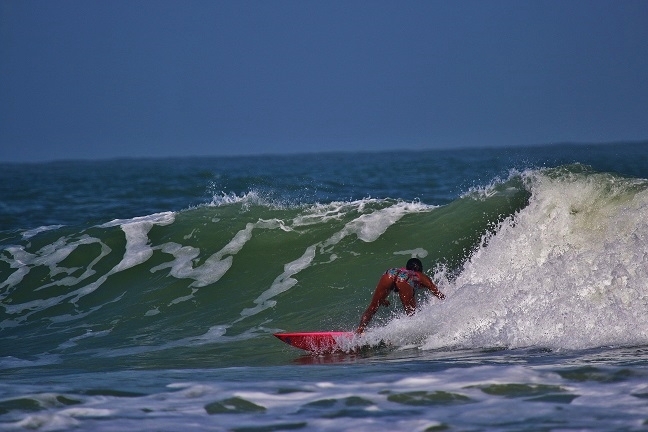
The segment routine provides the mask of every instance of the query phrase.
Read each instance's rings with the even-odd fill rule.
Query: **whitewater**
[[[644,313],[648,306],[648,181],[590,172],[574,166],[572,171],[565,169],[530,171],[519,174],[531,194],[528,206],[501,222],[495,232],[485,235],[480,245],[466,262],[459,276],[451,280],[441,278],[440,286],[454,298],[452,302],[430,303],[419,316],[389,323],[381,336],[388,337],[392,331],[405,340],[421,341],[422,349],[492,347],[518,348],[535,347],[554,349],[584,349],[605,346],[625,346],[644,345],[648,339],[648,316]],[[475,194],[489,196],[492,186]],[[400,331],[401,321],[408,321]]]

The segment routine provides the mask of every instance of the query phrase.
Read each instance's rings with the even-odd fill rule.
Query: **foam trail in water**
[[[27,240],[43,232],[46,232],[51,230],[55,230],[63,227],[63,225],[57,224],[58,225],[53,225],[43,226],[33,229],[24,231],[21,235],[23,240]]]
[[[149,245],[148,233],[154,225],[164,226],[173,223],[175,219],[174,213],[170,212],[166,212],[125,220],[115,220],[99,227],[104,228],[115,226],[120,226],[126,237],[126,251],[121,261],[110,273],[116,273],[146,262],[153,254],[153,250]]]
[[[308,267],[315,256],[315,246],[310,246],[300,258],[284,266],[284,272],[275,279],[270,288],[265,291],[253,301],[257,305],[252,308],[247,308],[240,312],[241,317],[234,322],[238,322],[245,318],[254,315],[268,308],[272,307],[277,303],[272,298],[292,288],[298,281],[292,277],[292,276]]]
[[[34,254],[29,254],[21,247],[8,249],[15,258],[11,265],[19,267],[0,288],[17,286],[33,267],[46,266],[50,268],[50,278],[62,273],[71,274],[79,268],[65,268],[59,266],[60,262],[67,258],[78,246],[99,243],[101,247],[101,254],[88,265],[79,277],[68,276],[36,288],[34,291],[39,291],[54,286],[72,286],[83,281],[95,273],[94,268],[97,263],[110,252],[110,248],[98,239],[84,235],[77,240],[70,243],[68,238],[61,238],[51,244],[45,246]],[[0,328],[14,326],[24,321],[32,314],[59,304],[73,295],[78,295],[78,290],[67,294],[15,304],[3,304],[6,314],[20,314],[27,310],[31,311],[14,320],[5,320],[0,324]],[[9,294],[11,290],[6,290],[5,295]]]
[[[272,220],[260,220],[255,223],[248,223],[244,229],[239,231],[230,242],[219,251],[208,257],[201,266],[193,268],[193,260],[199,256],[200,249],[182,245],[172,242],[166,243],[158,247],[162,252],[173,255],[175,259],[173,261],[161,264],[152,268],[151,273],[167,268],[171,268],[169,275],[180,279],[194,279],[190,287],[202,287],[216,283],[231,267],[233,263],[233,257],[251,240],[254,229],[281,229],[285,231],[291,230],[280,220],[274,219]]]
[[[4,283],[0,284],[0,289],[16,287],[32,269],[37,266],[45,266],[49,268],[50,274],[50,279],[62,273],[71,274],[78,270],[78,268],[68,268],[60,267],[59,264],[69,256],[77,247],[94,243],[99,243],[102,247],[102,258],[111,250],[98,239],[83,234],[79,239],[70,241],[70,238],[62,237],[51,244],[46,245],[36,252],[32,254],[25,251],[24,247],[20,246],[10,246],[4,249],[13,256],[13,261],[3,256],[1,259],[17,270],[10,275]],[[66,286],[71,286],[81,281],[94,274],[93,268],[97,261],[95,259],[85,270],[81,276],[77,277],[66,277],[51,283],[41,286],[37,290],[49,287],[53,285]],[[5,290],[4,297],[11,291]]]
[[[0,288],[15,286],[22,281],[32,268],[43,266],[49,267],[52,282],[39,287],[36,291],[41,290],[54,286],[75,286],[95,273],[94,268],[98,262],[111,252],[110,248],[98,239],[84,234],[77,239],[72,241],[64,236],[51,244],[46,245],[34,254],[26,253],[23,247],[12,247],[4,248],[15,258],[8,264],[17,269]],[[94,282],[78,289],[62,295],[33,300],[28,302],[16,304],[2,304],[7,314],[20,314],[25,311],[30,311],[14,320],[5,320],[0,324],[0,328],[14,326],[24,321],[32,314],[57,305],[69,299],[71,303],[75,304],[83,297],[95,291],[111,275],[142,263],[149,259],[153,252],[148,243],[148,233],[154,225],[167,225],[173,223],[175,216],[171,211],[127,220],[115,220],[98,227],[105,228],[120,226],[126,237],[126,246],[124,255],[121,261],[113,268]],[[61,273],[72,274],[79,268],[66,268],[58,265],[81,245],[87,245],[97,243],[101,245],[101,252],[95,259],[88,264],[81,275],[77,277],[69,276],[59,279],[54,277]],[[84,314],[75,316],[80,319]],[[7,288],[5,295],[11,292]]]
[[[455,346],[472,348],[500,346],[509,347],[539,346],[560,349],[579,349],[599,346],[648,344],[648,259],[648,185],[647,181],[623,179],[603,174],[532,171],[524,174],[526,183],[532,194],[529,205],[503,223],[495,235],[485,239],[484,243],[472,256],[456,280],[443,282],[441,287],[448,297],[443,303],[433,299],[416,316],[395,320],[376,332],[401,344],[416,343],[427,349]]]

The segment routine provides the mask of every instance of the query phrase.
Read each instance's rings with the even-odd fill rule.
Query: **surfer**
[[[418,258],[413,258],[407,261],[405,268],[392,268],[388,270],[383,274],[376,287],[371,302],[362,316],[358,327],[356,333],[362,333],[378,309],[380,305],[389,306],[389,302],[387,298],[391,291],[397,292],[407,315],[414,315],[416,306],[416,299],[414,293],[414,288],[427,288],[437,297],[441,300],[445,298],[444,294],[440,292],[432,280],[422,272],[423,268],[422,263]]]

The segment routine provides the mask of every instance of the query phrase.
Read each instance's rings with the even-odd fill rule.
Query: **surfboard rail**
[[[342,343],[351,340],[354,336],[354,332],[342,331],[316,331],[314,332],[284,332],[274,333],[273,335],[285,343],[294,347],[307,351],[315,353],[328,353],[342,350]]]

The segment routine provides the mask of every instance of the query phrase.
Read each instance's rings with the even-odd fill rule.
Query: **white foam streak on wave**
[[[430,211],[433,207],[417,203],[400,202],[391,206],[368,214],[364,214],[347,224],[339,234],[339,238],[332,239],[328,242],[338,242],[346,236],[355,234],[359,240],[369,243],[376,240],[392,225],[398,221],[407,214],[423,211]]]
[[[44,265],[49,267],[51,277],[61,273],[73,274],[79,268],[63,268],[58,265],[66,258],[79,246],[95,243],[100,243],[102,253],[91,262],[79,277],[68,276],[39,287],[34,291],[39,291],[54,286],[72,286],[81,282],[94,274],[94,268],[97,263],[110,252],[110,248],[98,239],[85,235],[77,240],[69,243],[67,238],[62,238],[53,243],[44,247],[35,254],[26,253],[22,248],[9,248],[15,259],[12,266],[18,263],[19,267],[1,287],[12,287],[18,284],[29,272],[35,266]],[[14,321],[7,320],[1,323],[0,327],[13,326],[25,320],[33,313],[54,306],[71,297],[75,296],[79,297],[83,292],[87,291],[87,287],[66,294],[17,304],[3,304],[7,314],[19,314],[26,310],[32,311]],[[5,296],[11,291],[7,289]],[[96,282],[89,285],[93,286]]]
[[[248,316],[254,315],[266,309],[275,305],[277,301],[270,300],[279,294],[287,291],[291,288],[296,285],[298,281],[292,276],[308,267],[315,256],[315,246],[309,246],[301,257],[294,261],[289,263],[284,266],[284,272],[275,279],[270,287],[254,300],[256,306],[252,308],[247,308],[240,312],[241,318],[234,322],[237,322]]]
[[[0,284],[0,289],[13,287],[20,283],[33,267],[38,266],[44,266],[48,267],[52,278],[62,273],[71,274],[80,269],[78,267],[70,268],[63,268],[58,265],[69,256],[77,247],[94,243],[100,243],[102,251],[100,258],[108,254],[110,249],[98,239],[84,235],[74,241],[69,241],[67,237],[62,237],[50,244],[46,245],[36,252],[32,254],[25,251],[23,246],[10,246],[4,249],[13,256],[13,261],[3,257],[2,260],[10,264],[11,267],[17,269],[4,283]],[[41,286],[37,290],[47,288],[53,285],[64,286],[71,286],[79,282],[84,280],[95,273],[93,268],[98,260],[97,258],[91,262],[80,276],[76,277],[68,276],[54,282]],[[7,290],[4,294],[5,297],[11,290]]]
[[[24,231],[22,234],[22,238],[23,240],[27,240],[43,232],[46,232],[51,230],[55,230],[63,227],[63,225],[57,224],[58,225],[53,225],[43,226],[33,229]]]
[[[150,272],[155,272],[167,268],[171,268],[169,273],[172,277],[194,279],[190,287],[202,287],[213,284],[220,280],[231,267],[233,263],[233,257],[251,240],[254,229],[280,229],[286,231],[291,231],[281,220],[274,219],[270,220],[260,220],[255,223],[248,223],[244,229],[239,231],[228,244],[205,260],[203,264],[197,267],[193,268],[193,260],[199,256],[201,250],[189,246],[185,246],[172,242],[167,243],[159,247],[162,252],[173,255],[175,260],[153,267]]]
[[[101,226],[103,228],[115,226],[120,226],[126,237],[126,250],[121,262],[109,273],[114,273],[128,269],[147,261],[153,255],[153,250],[149,245],[148,233],[154,225],[164,226],[173,223],[175,219],[174,213],[170,212],[165,212],[147,216],[134,218],[127,220],[115,220]]]
[[[117,220],[101,225],[100,228],[106,228],[120,226],[126,237],[126,249],[121,261],[112,269],[93,282],[80,288],[65,294],[18,304],[7,304],[3,305],[7,314],[19,314],[27,310],[31,311],[13,320],[6,320],[1,323],[0,327],[14,326],[24,321],[32,314],[60,304],[68,299],[71,303],[75,304],[83,297],[93,292],[101,286],[109,276],[142,263],[149,259],[153,252],[148,243],[148,233],[154,225],[167,225],[173,223],[175,216],[171,211],[127,220]],[[98,239],[87,235],[82,235],[79,239],[72,241],[68,238],[63,237],[51,244],[45,246],[35,254],[26,253],[22,247],[12,247],[5,249],[13,254],[14,259],[11,263],[12,267],[18,268],[2,286],[12,287],[20,283],[26,274],[34,267],[44,265],[49,267],[51,277],[61,273],[73,274],[79,268],[65,268],[58,265],[80,246],[99,242],[102,252],[91,262],[80,276],[76,277],[68,276],[39,287],[38,291],[54,286],[74,286],[95,274],[94,268],[97,263],[111,252],[110,248]],[[81,318],[86,314],[74,317]],[[73,319],[68,316],[66,320]]]
[[[497,232],[476,251],[456,280],[443,282],[441,287],[448,297],[444,302],[434,301],[424,306],[417,316],[395,320],[378,332],[400,343],[416,343],[427,349],[455,346],[472,348],[502,346],[511,348],[537,346],[559,349],[581,349],[591,347],[648,344],[648,240],[648,184],[644,181],[621,179],[603,174],[575,174],[554,176],[542,171],[525,172],[525,180],[532,194],[529,205],[503,223]]]

